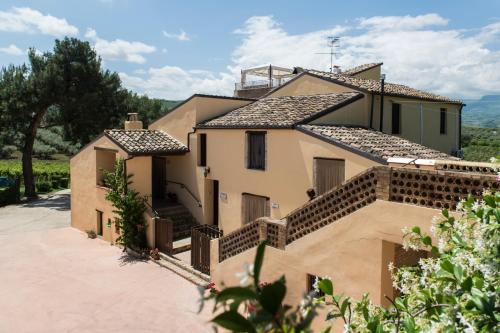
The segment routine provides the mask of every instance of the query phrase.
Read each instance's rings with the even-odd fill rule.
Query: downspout
[[[423,134],[424,128],[423,111],[423,105],[424,104],[420,103],[420,144],[423,144]]]
[[[383,132],[383,122],[384,104],[384,98],[385,80],[385,76],[383,73],[381,76],[381,90],[380,113],[380,124],[379,126],[380,132]]]
[[[458,150],[461,150],[462,139],[461,135],[462,131],[462,110],[465,105],[466,107],[466,104],[462,103],[459,110],[459,116],[458,123],[459,121],[458,128]]]
[[[373,128],[373,120],[374,104],[374,93],[372,93],[371,96],[371,102],[370,113],[369,126],[372,130]]]

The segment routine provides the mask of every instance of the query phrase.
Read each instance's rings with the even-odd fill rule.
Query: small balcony
[[[257,98],[265,94],[274,88],[278,87],[291,80],[296,75],[294,69],[291,69],[269,65],[270,66],[265,66],[247,69],[241,71],[241,81],[235,84],[235,89],[234,94],[236,97]]]

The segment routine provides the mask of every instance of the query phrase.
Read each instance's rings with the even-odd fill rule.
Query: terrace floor
[[[207,323],[211,313],[197,314],[199,295],[196,286],[170,271],[150,262],[133,259],[126,255],[118,248],[98,239],[88,239],[86,234],[70,227],[69,193],[23,205],[0,208],[0,332],[210,332],[211,328]]]

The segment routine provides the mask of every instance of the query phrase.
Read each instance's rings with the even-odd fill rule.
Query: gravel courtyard
[[[151,262],[132,260],[118,248],[98,239],[88,239],[86,234],[70,227],[69,193],[64,193],[28,204],[0,208],[0,332],[121,332],[212,332],[211,326],[207,323],[211,313],[197,314],[199,296],[196,286],[171,272]]]

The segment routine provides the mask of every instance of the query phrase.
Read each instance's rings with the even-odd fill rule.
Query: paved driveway
[[[210,332],[211,328],[206,322],[211,315],[207,312],[197,315],[198,291],[194,285],[171,272],[150,262],[132,260],[118,248],[98,239],[92,240],[87,238],[86,234],[69,227],[69,193],[25,205],[0,208],[0,332],[194,332]]]

